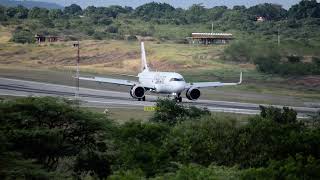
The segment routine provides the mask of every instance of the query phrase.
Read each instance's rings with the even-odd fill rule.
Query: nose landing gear
[[[181,103],[182,101],[182,97],[180,96],[175,98],[177,102]]]
[[[181,103],[182,101],[181,93],[177,93],[179,94],[173,94],[173,96],[176,102],[177,102]]]

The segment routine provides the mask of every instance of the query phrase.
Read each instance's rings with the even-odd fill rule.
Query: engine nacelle
[[[130,91],[130,95],[134,98],[143,98],[145,95],[145,88],[141,86],[133,86]]]
[[[186,97],[190,100],[197,100],[201,95],[201,93],[199,89],[195,88],[192,88],[188,89],[186,93]]]

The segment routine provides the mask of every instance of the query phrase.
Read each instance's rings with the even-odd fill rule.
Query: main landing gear
[[[145,96],[142,98],[138,98],[138,101],[145,101],[146,100]]]

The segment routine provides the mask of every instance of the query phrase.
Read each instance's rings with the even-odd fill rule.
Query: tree
[[[48,28],[53,28],[54,26],[53,21],[51,19],[47,18],[41,18],[40,21],[40,23],[44,26]]]
[[[179,123],[188,119],[192,118],[193,120],[201,117],[204,116],[210,115],[210,112],[206,109],[200,109],[196,107],[193,107],[187,108],[180,104],[179,104],[175,101],[168,99],[158,99],[157,102],[154,115],[153,116],[150,120],[150,121],[154,122],[165,123],[171,125],[175,125]]]
[[[135,9],[134,14],[136,16],[148,21],[152,19],[160,18],[167,19],[174,18],[173,15],[175,8],[170,5],[166,3],[160,3],[152,2],[140,6]]]
[[[286,124],[291,123],[296,123],[297,121],[297,112],[292,109],[291,109],[287,107],[283,107],[283,108],[282,112],[281,109],[274,107],[268,107],[260,106],[261,113],[260,116],[267,119],[270,119],[278,123]]]
[[[16,43],[21,43],[23,44],[28,43],[32,43],[36,40],[34,40],[34,35],[30,30],[21,28],[22,27],[17,27],[15,31],[13,33],[11,40],[12,41]]]
[[[14,17],[18,18],[19,19],[24,19],[28,18],[28,15],[29,9],[26,8],[20,5],[16,7],[17,12],[16,13]]]
[[[204,117],[199,120],[195,121],[186,121],[173,127],[165,142],[166,142],[164,148],[171,157],[172,161],[178,162],[183,164],[196,163],[202,165],[207,166],[211,164],[231,166],[234,164],[235,158],[235,153],[236,149],[233,149],[237,143],[236,125],[234,120],[230,118],[214,116],[215,117]]]
[[[77,161],[71,169],[77,172],[80,168],[82,173],[91,172],[100,177],[107,177],[111,171],[107,171],[110,166],[110,162],[108,158],[106,138],[110,136],[112,128],[108,129],[112,124],[105,115],[92,113],[72,106],[71,102],[65,100],[48,97],[40,98],[34,98],[30,97],[7,102],[2,102],[0,108],[0,131],[5,137],[9,144],[9,149],[14,152],[20,153],[25,160],[35,160],[35,163],[48,172],[55,172],[58,166],[64,158],[72,159],[76,157]],[[83,168],[82,164],[86,163],[91,165],[92,161],[104,167],[91,166],[88,168]],[[102,154],[97,157],[96,154]]]
[[[137,41],[138,40],[136,36],[134,35],[129,35],[127,38],[128,41]]]
[[[82,9],[79,5],[75,4],[71,4],[70,6],[66,6],[64,9],[64,14],[71,16],[75,16],[80,15],[83,13],[82,10]]]
[[[237,41],[230,44],[226,49],[225,47],[224,54],[225,54],[224,56],[226,60],[234,61],[239,62],[248,62],[252,61],[252,47],[249,42],[241,41]]]
[[[87,8],[83,10],[83,14],[86,16],[90,16],[95,14],[97,9],[95,6],[88,6]]]
[[[49,12],[48,10],[44,8],[35,7],[33,8],[29,11],[29,13],[28,17],[32,19],[35,19],[48,18],[48,14]]]
[[[207,9],[201,4],[193,4],[186,12],[186,17],[189,23],[199,23],[203,22],[207,20]]]
[[[289,55],[291,56],[287,56],[288,62],[293,63],[297,63],[301,62],[302,57],[294,55]]]
[[[107,27],[106,31],[110,33],[118,33],[118,27],[111,25]]]
[[[118,167],[122,167],[118,170],[126,171],[124,170],[140,169],[149,177],[154,175],[159,172],[165,172],[169,167],[169,161],[168,156],[163,150],[162,146],[165,138],[169,132],[169,127],[165,125],[154,123],[150,123],[136,122],[132,121],[124,124],[119,127],[117,140],[116,144],[118,149],[120,150],[118,158]]]
[[[51,19],[58,19],[62,17],[63,15],[63,11],[60,9],[51,9],[50,11],[49,9],[48,17]]]
[[[254,6],[253,6],[247,9],[247,12],[252,15],[256,17],[261,16],[269,20],[279,20],[283,19],[287,17],[287,12],[281,5],[266,3],[262,4],[261,4]]]
[[[94,173],[97,178],[102,179],[107,179],[105,178],[112,174],[110,158],[107,153],[102,153],[98,151],[84,151],[86,152],[81,152],[81,154],[77,156],[74,171],[79,175],[77,176],[85,175],[87,172]]]
[[[270,164],[270,160],[275,160],[275,161],[287,159],[291,156],[293,157],[299,154],[303,155],[305,158],[309,156],[314,157],[319,157],[318,147],[320,143],[318,139],[320,135],[319,129],[311,129],[305,126],[304,123],[297,121],[297,113],[294,111],[287,108],[279,109],[273,107],[269,108],[262,108],[261,115],[250,119],[248,125],[241,127],[237,135],[239,137],[237,141],[238,143],[235,148],[237,149],[236,160],[243,168],[250,167],[264,167]]]
[[[0,21],[6,21],[7,19],[6,8],[5,7],[0,5]]]
[[[15,7],[10,7],[6,9],[6,15],[11,18],[13,18],[17,13],[17,8]]]
[[[216,166],[212,165],[208,167],[201,166],[196,164],[189,164],[187,165],[183,164],[185,165],[180,165],[178,170],[175,172],[165,174],[161,176],[157,179],[169,179],[173,180],[192,179],[200,180],[203,179],[208,179],[212,180],[219,179],[230,179],[228,180],[238,179],[240,175],[240,171],[236,168],[232,168],[221,166]]]
[[[278,73],[282,66],[280,65],[281,61],[281,56],[278,51],[272,48],[268,50],[270,51],[264,51],[266,52],[259,54],[255,54],[257,55],[253,56],[253,61],[256,65],[258,70],[265,73]]]
[[[111,17],[116,18],[119,14],[123,13],[126,14],[124,13],[129,13],[130,11],[130,9],[127,9],[117,5],[112,5],[114,6],[109,6],[107,9],[108,13],[107,13],[109,17]]]
[[[241,178],[244,179],[319,179],[320,177],[319,170],[320,172],[320,161],[314,157],[310,156],[306,157],[304,157],[298,153],[297,155],[288,157],[288,158],[280,161],[276,161],[272,160],[267,167],[259,168],[252,168],[245,170],[241,173]]]
[[[233,5],[233,10],[244,11],[247,9],[245,6],[241,5],[235,5],[234,7]]]
[[[229,9],[225,6],[217,6],[215,7],[214,7],[210,9],[208,9],[208,17],[211,18],[207,20],[215,21],[223,17],[223,14]]]
[[[303,0],[298,3],[299,4],[294,5],[290,8],[288,13],[290,18],[300,19],[307,18],[320,18],[320,3],[316,3],[318,2],[315,0]]]
[[[92,18],[102,18],[106,19],[113,18],[118,18],[116,17],[120,14],[124,14],[128,13],[132,11],[132,9],[124,8],[120,6],[114,5],[113,6],[105,7],[97,7],[91,6],[87,7],[84,11],[85,16]],[[98,19],[97,20],[98,22]]]

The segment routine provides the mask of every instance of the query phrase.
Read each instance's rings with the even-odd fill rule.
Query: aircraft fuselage
[[[144,86],[145,85],[149,85],[149,87],[151,83],[152,87],[154,87],[154,91],[157,93],[177,94],[179,94],[184,91],[186,87],[186,83],[182,75],[178,74],[179,73],[167,72],[161,72],[143,71],[138,75],[139,79],[140,85]]]

